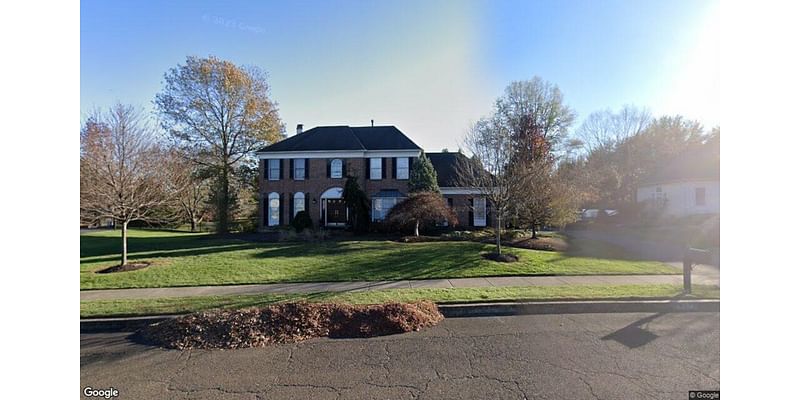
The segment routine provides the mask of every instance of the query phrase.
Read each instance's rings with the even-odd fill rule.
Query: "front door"
[[[347,221],[347,211],[345,203],[343,199],[326,199],[326,206],[325,204],[326,212],[326,225],[345,225]]]

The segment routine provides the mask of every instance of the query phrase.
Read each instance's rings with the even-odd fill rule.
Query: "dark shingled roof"
[[[458,187],[459,185],[457,179],[457,165],[460,160],[468,161],[468,158],[464,154],[457,152],[448,152],[444,153],[424,153],[430,160],[437,174],[438,180],[438,185],[441,187]]]
[[[313,128],[256,151],[258,152],[313,151],[356,150],[422,150],[418,146],[394,126],[357,127],[341,126],[324,126]]]
[[[718,181],[720,178],[720,161],[718,149],[715,149],[711,146],[705,145],[699,148],[689,151],[677,157],[658,170],[657,172],[643,179],[641,185],[649,185],[663,183],[690,181]]]

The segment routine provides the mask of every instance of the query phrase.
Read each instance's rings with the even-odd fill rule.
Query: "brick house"
[[[259,194],[259,228],[264,231],[272,227],[289,225],[299,211],[308,210],[315,227],[344,227],[348,220],[348,211],[342,199],[343,186],[348,175],[357,177],[359,185],[367,194],[371,201],[370,217],[372,221],[382,221],[393,206],[407,197],[409,175],[423,150],[394,126],[351,127],[347,126],[321,126],[305,131],[298,125],[297,134],[257,151],[260,167]],[[465,156],[459,153],[426,153],[437,172],[442,194],[457,213],[461,228],[486,226],[490,223],[486,200],[474,189],[458,187],[456,183],[456,162]]]

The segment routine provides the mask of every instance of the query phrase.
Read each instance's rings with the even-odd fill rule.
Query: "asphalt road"
[[[671,313],[667,314],[583,314],[447,319],[438,326],[426,331],[368,339],[316,339],[292,345],[236,350],[167,350],[131,343],[124,334],[81,334],[81,394],[85,386],[119,389],[119,399],[532,399],[688,399],[688,390],[719,390],[719,313]]]

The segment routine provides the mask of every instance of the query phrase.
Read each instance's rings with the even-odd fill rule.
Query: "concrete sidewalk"
[[[362,291],[388,289],[509,287],[516,286],[598,285],[651,284],[682,284],[682,275],[585,275],[581,276],[519,276],[414,280],[346,282],[278,283],[270,284],[151,288],[96,290],[81,291],[81,300],[143,299],[177,297],[260,294],[269,293],[282,294],[297,293]],[[697,274],[693,274],[693,283],[719,285],[719,277]]]

